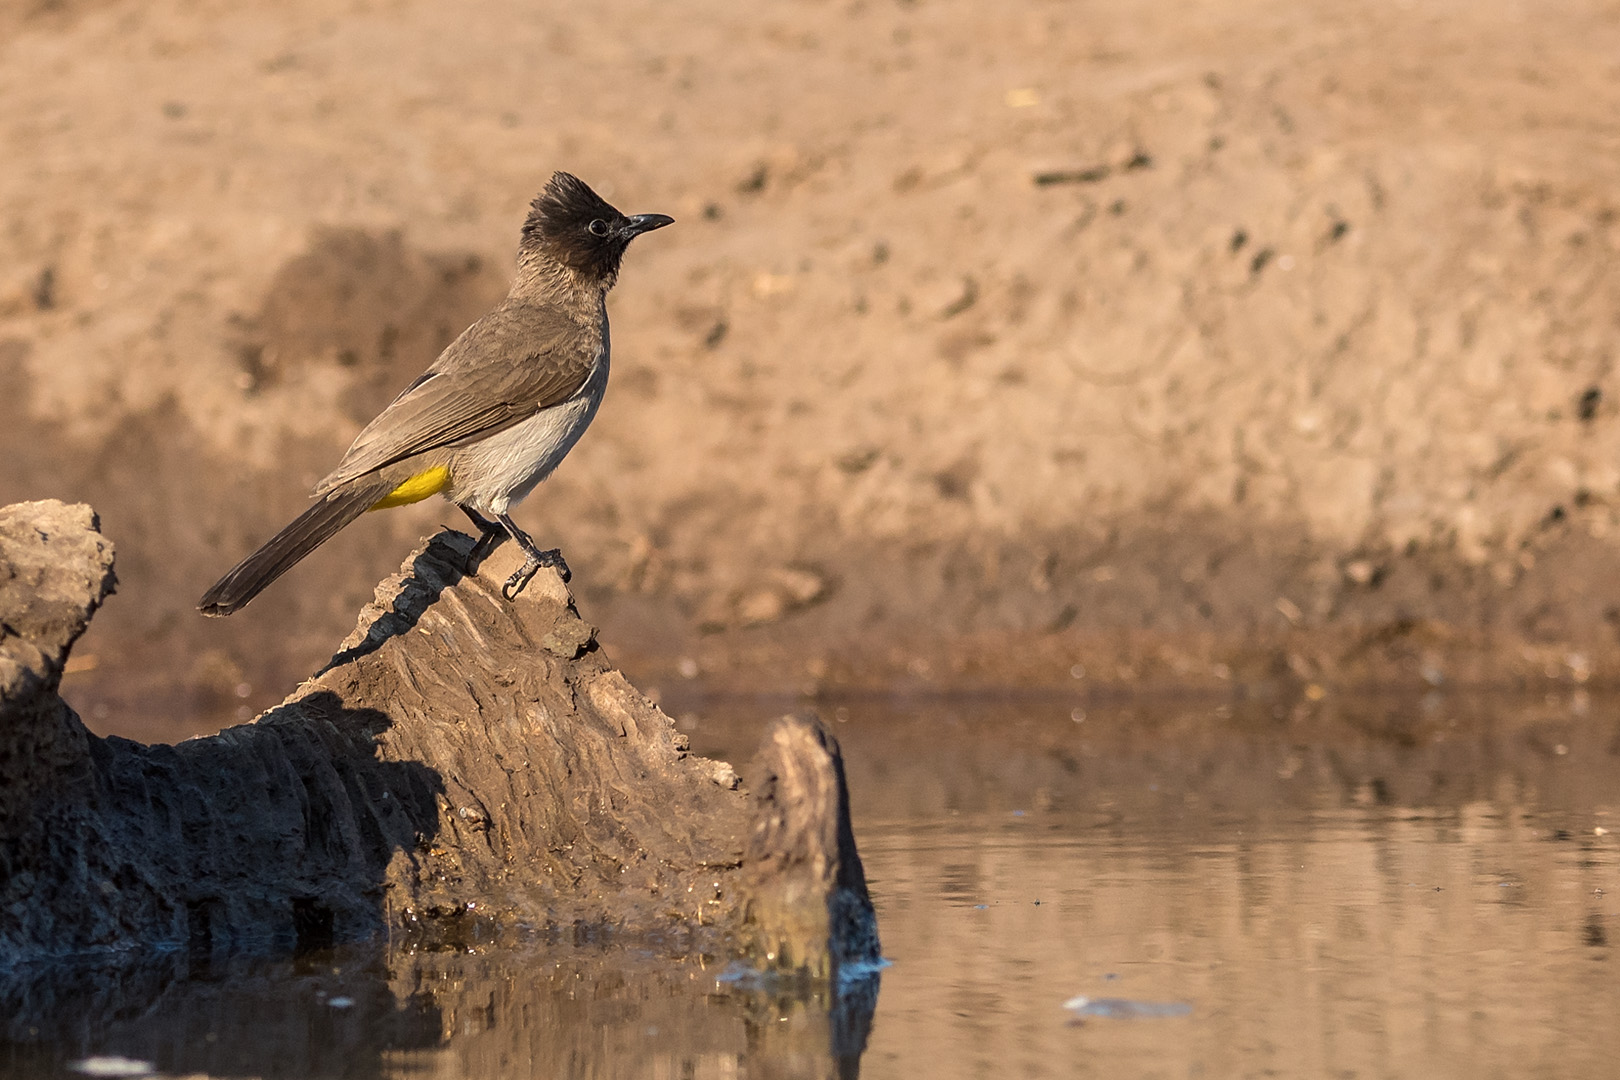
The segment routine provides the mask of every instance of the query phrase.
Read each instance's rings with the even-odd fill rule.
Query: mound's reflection
[[[877,999],[876,975],[833,994],[824,987],[778,986],[768,989],[729,979],[702,958],[681,959],[619,948],[538,945],[531,950],[460,953],[392,953],[380,947],[314,952],[289,960],[190,957],[172,954],[117,964],[65,964],[0,979],[0,1077],[60,1075],[70,1062],[95,1055],[149,1062],[159,1074],[273,1078],[456,1077],[856,1077]]]

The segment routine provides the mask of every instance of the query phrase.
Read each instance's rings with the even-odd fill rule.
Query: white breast
[[[452,486],[447,495],[455,503],[469,507],[488,517],[506,513],[552,472],[574,446],[594,418],[606,388],[610,368],[609,349],[604,326],[603,348],[589,376],[576,395],[565,402],[539,411],[533,417],[457,452],[451,464]]]

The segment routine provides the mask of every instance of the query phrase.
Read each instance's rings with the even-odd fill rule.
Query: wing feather
[[[578,323],[553,307],[504,304],[468,328],[438,359],[359,434],[336,468],[315,488],[318,496],[361,476],[433,449],[458,447],[494,434],[575,395],[587,380],[600,348],[602,337],[584,332]]]

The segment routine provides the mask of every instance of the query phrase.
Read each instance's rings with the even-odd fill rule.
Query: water
[[[0,985],[0,1076],[74,1076],[69,1063],[115,1056],[175,1075],[294,1077],[863,1077],[1612,1076],[1620,1059],[1620,989],[1612,950],[1620,885],[1620,704],[1578,696],[1523,704],[1444,699],[1224,707],[1172,702],[1077,709],[1071,701],[853,700],[824,706],[845,748],[856,826],[891,966],[843,999],[771,991],[729,978],[723,962],[593,945],[420,955],[360,948],[282,960],[202,960],[174,955]],[[674,702],[697,748],[745,759],[773,702]]]

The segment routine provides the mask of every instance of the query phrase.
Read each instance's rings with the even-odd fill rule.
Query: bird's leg
[[[469,507],[460,507],[479,531],[479,538],[467,558],[466,565],[468,573],[475,573],[478,566],[508,535],[506,528],[500,523],[491,521]]]
[[[522,592],[533,576],[542,567],[556,568],[564,582],[570,581],[571,573],[559,549],[540,550],[529,535],[519,528],[507,513],[497,514],[497,521],[526,554],[525,563],[507,580],[502,589],[503,596],[510,601]]]

